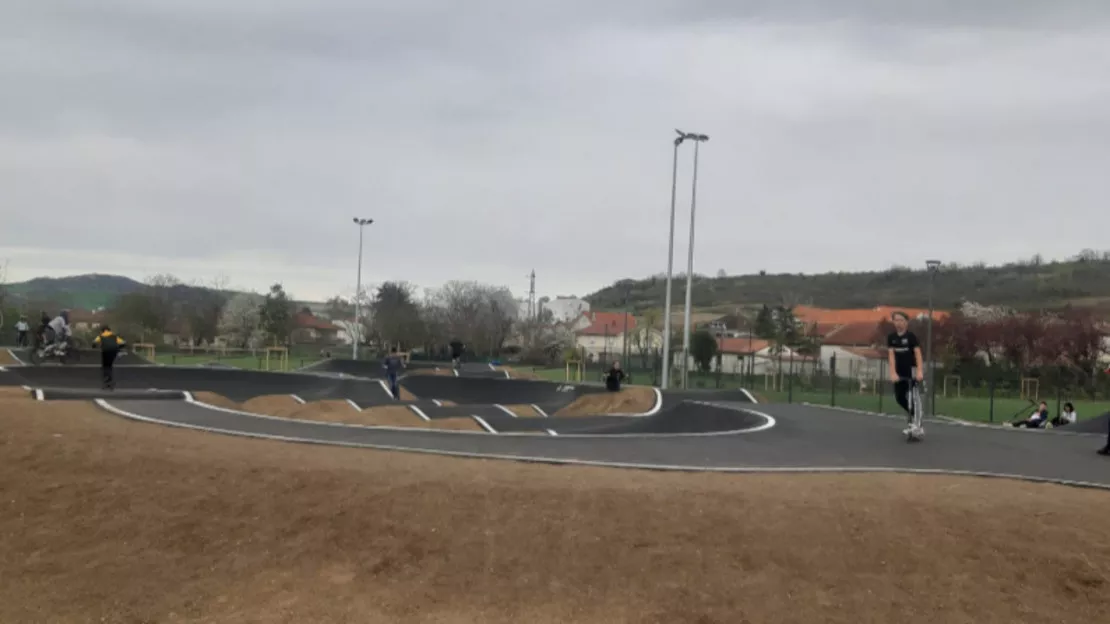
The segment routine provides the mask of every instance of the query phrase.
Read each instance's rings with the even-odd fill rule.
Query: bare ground
[[[1007,481],[911,475],[710,475],[654,473],[453,459],[238,439],[124,421],[83,403],[43,403],[20,399],[0,401],[0,622],[83,622],[268,623],[273,622],[582,623],[816,623],[983,624],[1105,621],[1110,577],[1110,496],[1106,492]]]
[[[641,386],[625,386],[618,392],[607,392],[582,396],[556,412],[554,416],[585,416],[603,414],[635,414],[644,413],[652,409],[656,401],[655,391],[651,387]]]
[[[540,415],[530,404],[504,404],[503,406],[514,414],[519,417],[540,417]]]
[[[20,362],[15,358],[12,355],[7,348],[0,348],[0,366],[13,366],[20,365]]]
[[[314,401],[301,404],[288,395],[270,395],[255,397],[241,404],[215,393],[205,391],[193,393],[197,400],[216,406],[259,414],[294,419],[376,426],[404,427],[466,431],[484,431],[473,419],[464,417],[424,421],[409,408],[399,405],[375,407],[360,411],[345,401],[339,400]]]

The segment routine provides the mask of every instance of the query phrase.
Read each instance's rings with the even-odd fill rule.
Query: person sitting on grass
[[[1042,401],[1034,413],[1024,420],[1010,423],[1010,425],[1016,428],[1024,427],[1031,428],[1042,428],[1048,421],[1048,410],[1047,403]]]
[[[614,361],[611,367],[605,376],[605,382],[607,390],[611,392],[619,392],[621,388],[621,384],[624,380],[626,376],[619,361]]]
[[[1060,415],[1053,418],[1049,424],[1052,427],[1060,427],[1070,424],[1074,424],[1077,420],[1077,415],[1074,407],[1071,402],[1065,403]]]

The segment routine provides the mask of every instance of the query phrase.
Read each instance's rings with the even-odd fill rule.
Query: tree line
[[[931,281],[936,307],[949,310],[960,305],[967,293],[975,293],[979,302],[1019,309],[1046,308],[1059,309],[1076,300],[1110,300],[1110,252],[1085,249],[1069,260],[1047,261],[1039,255],[996,267],[980,263],[965,265],[947,263],[932,278],[924,267],[895,266],[882,271],[811,274],[774,273],[765,271],[739,276],[729,276],[720,271],[716,277],[694,274],[691,301],[698,308],[732,312],[738,307],[810,305],[831,308],[869,308],[878,305],[888,305],[927,308]],[[665,276],[658,274],[645,279],[621,279],[609,286],[585,297],[595,309],[630,310],[639,313],[651,308],[660,308],[664,302]],[[673,283],[680,293],[686,276],[678,275]]]

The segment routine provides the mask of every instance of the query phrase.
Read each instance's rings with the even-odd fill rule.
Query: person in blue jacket
[[[397,347],[392,347],[390,354],[383,360],[383,368],[385,368],[391,393],[395,399],[399,399],[398,374],[404,367],[404,363],[397,352]]]

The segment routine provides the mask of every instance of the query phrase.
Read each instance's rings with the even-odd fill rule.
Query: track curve
[[[96,401],[105,410],[135,420],[224,434],[308,443],[522,461],[675,470],[705,470],[735,472],[919,472],[994,476],[1110,488],[1110,464],[1092,452],[1100,434],[1060,433],[971,426],[938,421],[928,423],[928,439],[920,444],[905,444],[901,419],[804,405],[754,404],[743,393],[661,393],[659,410],[651,417],[604,417],[584,428],[583,419],[511,418],[523,431],[509,427],[500,435],[467,432],[400,429],[299,421],[204,407],[192,401],[119,394]],[[326,375],[163,367],[128,367],[116,375],[127,390],[211,390],[239,400],[266,394],[294,392],[304,398],[337,398],[346,393],[386,404],[379,380],[334,377]],[[520,388],[553,394],[579,395],[599,391],[594,387],[551,383],[429,376],[413,385],[424,390],[470,392],[482,397],[498,384],[518,384],[514,400],[536,398]],[[49,368],[9,368],[0,374],[0,385],[49,385],[88,389],[97,371],[65,366],[69,373],[47,372]],[[561,420],[576,420],[581,428],[558,431],[553,427],[571,426]],[[554,431],[555,435],[535,435],[537,427]],[[404,380],[407,388],[418,377]]]

